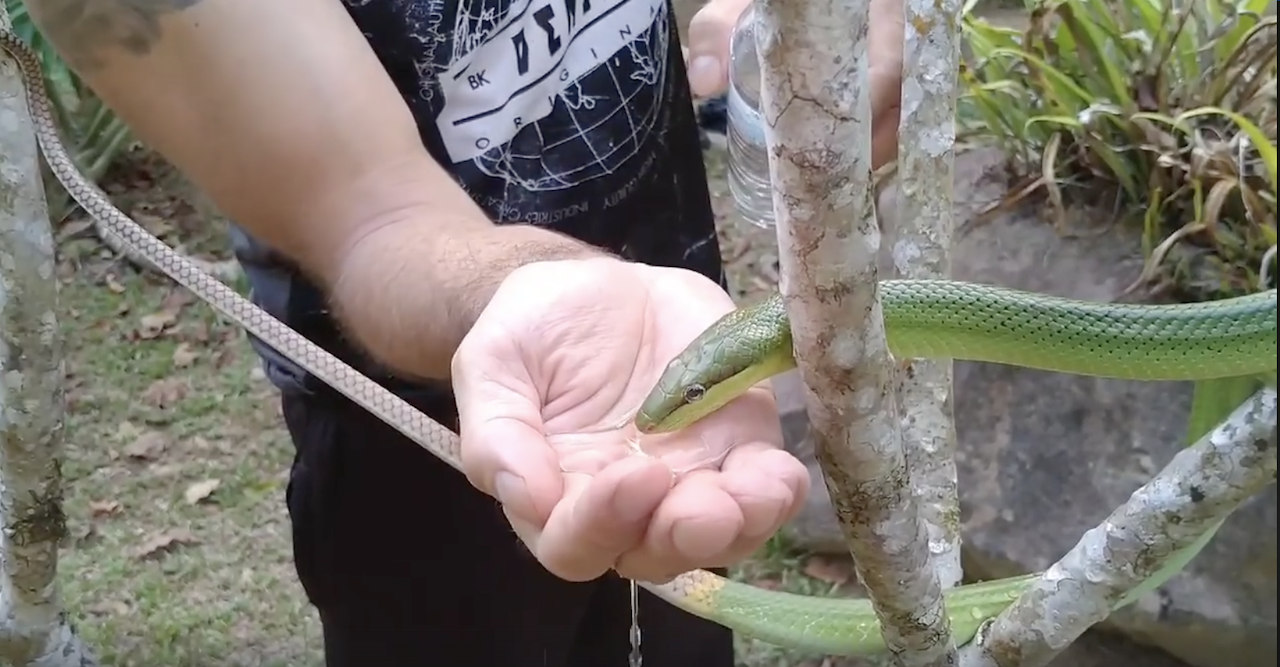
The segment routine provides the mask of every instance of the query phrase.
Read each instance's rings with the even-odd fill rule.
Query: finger
[[[750,443],[735,448],[726,458],[717,482],[742,508],[746,522],[743,529],[743,534],[767,539],[802,509],[810,490],[810,475],[805,465],[788,452],[766,443]]]
[[[666,581],[676,574],[701,567],[716,566],[723,557],[723,553],[737,541],[743,524],[743,516],[736,501],[721,489],[715,480],[719,473],[702,471],[687,476],[672,490],[654,513],[642,546],[619,559],[617,569],[623,576],[649,581]]]
[[[540,431],[516,419],[498,417],[474,424],[465,424],[461,427],[462,437],[461,452],[464,472],[475,487],[499,500],[507,512],[538,526],[545,524],[564,492],[558,459]]]
[[[808,471],[801,463],[789,454],[770,445],[760,443],[740,446],[731,460],[727,460],[716,482],[737,504],[744,518],[743,527],[734,543],[726,548],[703,567],[729,567],[741,562],[760,550],[768,540],[803,509],[810,485]]]
[[[688,33],[688,54],[686,58],[688,77],[692,93],[697,97],[711,97],[723,93],[728,85],[729,44],[730,38],[741,14],[750,5],[750,0],[711,0],[698,11],[691,21]]]
[[[876,169],[895,159],[898,149],[898,130],[902,91],[902,78],[905,19],[902,0],[871,0],[871,10],[873,29],[869,37],[869,47],[871,58],[869,75],[872,95],[873,136],[872,141],[872,168]]]
[[[650,517],[663,501],[672,483],[672,472],[660,462],[643,457],[628,457],[608,466],[594,477],[570,475],[564,499],[557,506],[546,523],[535,550],[538,560],[553,574],[570,581],[587,581],[600,576],[613,567],[623,553],[636,545],[643,539]]]
[[[461,441],[460,456],[463,471],[473,485],[502,503],[505,511],[539,527],[544,524],[563,494],[563,483],[557,456],[544,437],[537,393],[517,354],[511,354],[505,343],[478,337],[464,339],[453,359],[452,378],[458,409]]]
[[[872,168],[877,169],[897,158],[901,104],[901,92],[900,79],[892,77],[881,83],[873,101]]]

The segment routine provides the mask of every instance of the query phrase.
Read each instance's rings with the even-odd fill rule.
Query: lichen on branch
[[[761,0],[757,5],[757,41],[763,74],[761,92],[777,221],[782,294],[788,310],[817,456],[860,578],[873,601],[887,646],[902,666],[921,667],[945,664],[951,642],[937,575],[929,565],[927,536],[911,486],[902,442],[900,412],[895,395],[895,362],[888,351],[878,290],[877,258],[882,240],[872,203],[868,39],[869,3],[838,0]]]

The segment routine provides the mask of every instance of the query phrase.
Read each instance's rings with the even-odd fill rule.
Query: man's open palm
[[[569,580],[590,580],[612,569],[630,578],[662,582],[692,568],[726,566],[750,554],[796,512],[808,494],[808,471],[782,448],[776,408],[771,392],[760,387],[680,433],[639,440],[646,455],[638,453],[631,418],[671,358],[734,305],[718,285],[690,271],[597,259],[532,264],[515,272],[505,281],[455,354],[452,374],[459,407],[464,469],[474,485],[498,499],[517,534],[550,572]]]

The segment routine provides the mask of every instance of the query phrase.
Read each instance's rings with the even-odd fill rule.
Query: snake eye
[[[694,403],[700,400],[706,395],[706,391],[705,387],[699,384],[694,384],[685,389],[683,396],[685,403]]]

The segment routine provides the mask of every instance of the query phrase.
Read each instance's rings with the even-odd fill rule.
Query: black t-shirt
[[[495,222],[532,224],[554,229],[638,262],[687,268],[724,281],[697,128],[683,65],[674,13],[668,0],[343,0],[415,115],[424,145]],[[403,386],[360,356],[339,336],[322,295],[285,260],[235,227],[232,241],[252,286],[254,300],[293,327],[391,387]],[[319,382],[255,339],[271,380],[284,390],[319,389]],[[431,289],[407,284],[404,289]]]

